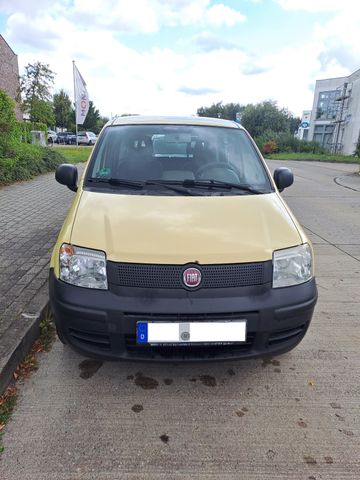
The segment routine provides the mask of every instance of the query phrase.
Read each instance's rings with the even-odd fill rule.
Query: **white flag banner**
[[[86,118],[89,108],[89,98],[88,93],[86,88],[86,84],[75,64],[74,65],[74,74],[75,96],[76,118],[76,125],[82,125]]]

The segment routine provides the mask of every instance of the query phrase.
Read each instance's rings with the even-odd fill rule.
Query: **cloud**
[[[184,93],[190,95],[198,96],[216,93],[219,93],[220,91],[215,89],[203,87],[204,88],[193,88],[185,86],[178,88],[177,92]]]
[[[335,0],[276,0],[279,5],[286,10],[293,10],[315,12],[332,12],[341,11],[345,9],[349,9],[351,11],[357,10],[359,5],[358,0],[341,0],[343,1]]]
[[[360,8],[353,10],[344,8],[344,9],[334,14],[327,22],[319,23],[315,26],[314,33],[314,39],[322,44],[322,48],[319,57],[321,64],[323,70],[341,72],[345,75],[359,68],[360,48]]]
[[[249,62],[249,64],[244,66],[243,70],[242,68],[242,73],[245,75],[258,75],[269,71],[271,67],[267,66],[267,67],[261,65],[257,65],[253,63]]]
[[[56,42],[60,40],[61,36],[59,32],[63,28],[66,21],[62,19],[56,20],[47,15],[36,17],[31,21],[29,21],[29,17],[22,13],[15,13],[10,16],[7,23],[8,35],[9,41],[15,41],[20,44],[40,50],[46,46],[47,49],[54,50],[56,47]]]
[[[49,5],[48,0],[37,0],[34,2],[27,0],[0,0],[0,13],[10,14],[14,13],[19,12],[26,14],[26,15],[35,14],[38,12],[46,10]],[[52,5],[58,4],[57,0],[54,0]]]
[[[67,15],[83,27],[91,25],[112,30],[118,32],[151,33],[158,32],[162,26],[174,27],[178,26],[205,25],[216,27],[232,27],[245,21],[246,17],[238,11],[221,3],[212,5],[209,0],[125,0],[121,1],[115,0],[79,0],[74,0],[73,5],[68,10]]]
[[[227,50],[238,49],[238,46],[234,43],[229,41],[225,38],[208,32],[203,32],[193,36],[192,39],[192,44],[198,47],[199,51],[207,52],[211,52],[211,51],[224,49]]]
[[[206,19],[208,24],[214,26],[218,27],[224,25],[231,27],[239,23],[242,23],[246,21],[246,17],[239,12],[223,4],[214,5],[206,11]]]

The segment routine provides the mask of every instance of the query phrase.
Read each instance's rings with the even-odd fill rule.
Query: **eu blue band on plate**
[[[147,343],[148,341],[148,326],[147,322],[138,322],[137,325],[137,342],[140,343]]]

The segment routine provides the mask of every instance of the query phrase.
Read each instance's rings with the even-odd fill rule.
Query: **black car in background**
[[[76,136],[74,133],[70,132],[59,132],[57,135],[56,143],[61,144],[68,144],[68,145],[72,144],[76,144]]]

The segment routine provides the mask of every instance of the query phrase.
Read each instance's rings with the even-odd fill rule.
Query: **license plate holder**
[[[136,325],[136,332],[137,344],[142,345],[150,344],[151,345],[160,345],[199,344],[245,343],[246,339],[246,325],[247,323],[245,319],[238,319],[240,320],[204,322],[158,322],[138,321]]]

